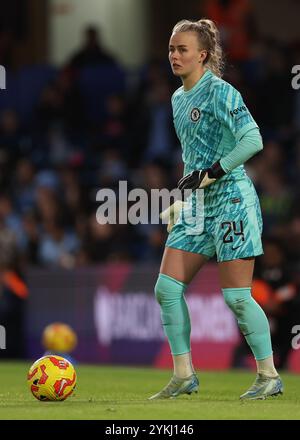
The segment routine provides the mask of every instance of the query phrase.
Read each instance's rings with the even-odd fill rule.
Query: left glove
[[[217,162],[209,168],[201,170],[196,170],[192,172],[180,179],[178,183],[178,187],[181,191],[189,189],[193,191],[197,189],[201,189],[206,187],[214,182],[226,174],[222,168],[219,162]]]
[[[177,201],[165,210],[160,214],[160,218],[163,220],[167,220],[168,221],[167,232],[170,233],[173,227],[176,223],[179,217],[182,210],[186,205],[186,203],[180,200],[177,200]]]

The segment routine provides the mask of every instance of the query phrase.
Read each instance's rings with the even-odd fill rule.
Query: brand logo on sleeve
[[[239,114],[240,113],[248,111],[247,107],[244,105],[240,106],[242,107],[238,107],[233,110],[230,111],[230,113],[232,117]]]
[[[242,106],[230,111],[230,114],[232,117],[242,112],[247,111],[247,107],[243,105],[244,106]]]
[[[201,113],[200,109],[196,108],[194,108],[191,110],[190,117],[193,122],[197,122],[200,119]]]

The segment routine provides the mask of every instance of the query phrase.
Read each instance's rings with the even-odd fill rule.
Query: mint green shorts
[[[218,262],[229,261],[242,258],[253,257],[263,254],[261,237],[262,231],[262,217],[258,198],[255,203],[250,206],[238,206],[230,211],[222,213],[214,217],[209,217],[202,219],[202,225],[198,232],[189,227],[182,218],[175,224],[166,242],[167,247],[183,250],[188,252],[197,253],[205,256],[211,258],[216,254]]]

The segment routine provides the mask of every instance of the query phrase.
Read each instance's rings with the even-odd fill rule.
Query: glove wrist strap
[[[209,168],[208,175],[211,178],[219,179],[219,178],[223,177],[226,173],[221,166],[219,161],[218,161]]]

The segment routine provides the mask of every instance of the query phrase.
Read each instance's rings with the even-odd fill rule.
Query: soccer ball
[[[70,326],[66,324],[57,322],[49,325],[44,329],[42,337],[42,342],[45,349],[51,352],[62,353],[69,353],[73,351],[77,344],[77,338],[76,334]]]
[[[72,364],[67,360],[60,356],[54,355],[48,355],[50,356],[45,356],[37,360],[30,368],[27,377],[27,382],[34,397],[41,401],[60,401],[64,400],[71,395],[76,385],[76,373]]]

